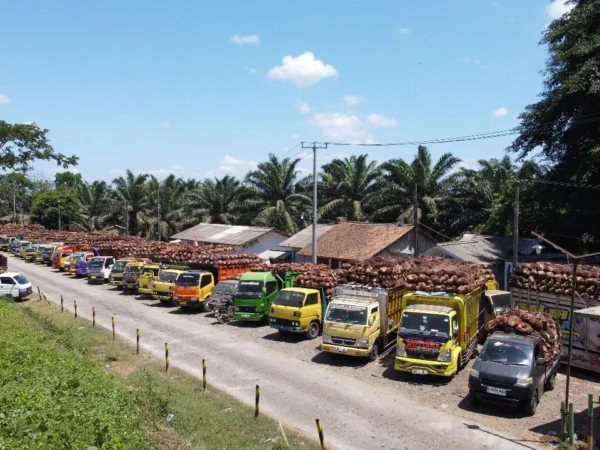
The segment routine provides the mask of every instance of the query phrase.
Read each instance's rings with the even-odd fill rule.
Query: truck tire
[[[211,309],[208,306],[208,302],[210,298],[211,297],[207,297],[201,305],[201,312],[210,312]]]
[[[309,324],[307,331],[306,330],[305,334],[308,339],[316,339],[318,336],[320,331],[320,327],[318,323],[319,322],[314,321]]]
[[[535,415],[538,403],[539,403],[539,398],[537,389],[536,389],[533,394],[531,398],[531,399],[525,401],[524,408],[523,408],[525,413],[529,416],[531,416]]]
[[[379,355],[379,341],[376,340],[373,345],[371,351],[369,352],[368,359],[372,362],[377,360]]]
[[[544,390],[546,391],[550,391],[554,390],[556,382],[556,372],[553,372],[549,379],[547,378],[544,385]]]

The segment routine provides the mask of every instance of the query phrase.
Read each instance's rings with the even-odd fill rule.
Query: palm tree
[[[328,216],[333,219],[338,218],[353,221],[363,221],[367,219],[367,211],[370,206],[368,201],[375,188],[375,182],[379,176],[379,170],[375,161],[367,163],[368,154],[364,154],[342,159],[335,159],[322,167],[322,180],[320,188],[325,203],[318,211],[319,217]]]
[[[280,160],[273,154],[269,154],[269,161],[258,164],[257,169],[248,173],[245,180],[247,185],[255,191],[256,198],[245,202],[246,206],[254,211],[260,210],[253,222],[258,225],[270,226],[278,229],[287,234],[292,234],[297,231],[299,222],[304,214],[308,216],[312,202],[310,197],[305,193],[308,179],[298,180],[299,171],[296,169],[300,159],[291,160],[287,158]]]
[[[460,161],[450,153],[444,153],[433,166],[432,159],[427,147],[420,146],[411,165],[400,159],[393,159],[384,163],[380,167],[383,173],[378,183],[376,191],[369,200],[379,205],[373,214],[374,218],[386,220],[394,220],[400,223],[413,223],[415,185],[418,195],[417,216],[419,220],[431,226],[440,224],[442,207],[447,207],[457,201],[453,191],[458,178],[457,174],[452,172]]]
[[[125,228],[127,233],[133,235],[138,235],[140,231],[139,224],[143,211],[145,199],[147,192],[145,185],[149,176],[145,174],[134,175],[128,168],[124,177],[121,176],[113,180],[114,188],[114,202],[111,202],[113,215],[121,216],[122,224],[120,226]]]
[[[201,222],[207,223],[230,224],[237,222],[241,206],[244,202],[250,198],[253,193],[248,187],[242,185],[241,181],[232,176],[227,175],[220,179],[216,178],[213,180],[207,179],[200,183],[197,188],[189,191],[183,208],[186,217],[185,224]]]
[[[152,175],[145,186],[146,193],[139,216],[139,227],[141,235],[147,239],[164,239],[178,232],[183,222],[182,207],[186,194],[187,186],[186,182],[172,174],[160,181]]]
[[[107,214],[109,199],[109,189],[105,181],[95,181],[91,184],[84,182],[77,187],[76,195],[79,206],[80,212],[79,218],[74,223],[89,231],[97,231],[107,229]]]

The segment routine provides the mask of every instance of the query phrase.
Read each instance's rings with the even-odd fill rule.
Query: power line
[[[301,143],[303,142],[299,142],[298,144],[291,148],[281,155],[280,154],[280,158],[284,158],[283,157],[291,152],[303,144]]]
[[[443,237],[449,241],[456,241],[456,240],[445,235],[426,225],[419,221],[417,221],[418,224]]]

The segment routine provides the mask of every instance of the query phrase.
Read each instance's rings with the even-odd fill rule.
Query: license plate
[[[347,353],[348,351],[348,349],[343,347],[336,347],[338,346],[335,347],[336,351],[337,351],[341,353]]]
[[[493,387],[487,387],[487,393],[501,396],[506,396],[506,389],[504,389]]]
[[[96,279],[96,276],[91,276],[91,279]]]
[[[417,375],[428,375],[428,372],[426,370],[416,369],[414,370],[412,370],[412,374]]]
[[[250,318],[250,314],[242,314],[241,317],[244,318]]]
[[[286,326],[279,326],[278,328],[284,331],[289,331],[291,332],[296,330],[292,327]]]

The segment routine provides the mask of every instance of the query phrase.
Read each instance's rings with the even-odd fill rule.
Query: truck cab
[[[158,279],[161,271],[161,264],[149,264],[144,266],[139,281],[138,293],[143,296],[143,295],[152,296],[153,292],[153,284],[154,280]]]
[[[51,254],[52,250],[52,247],[48,244],[39,244],[33,262],[40,264],[44,263],[43,255],[49,251]]]
[[[178,276],[175,282],[175,286],[173,296],[173,300],[179,302],[179,306],[183,308],[200,308],[206,312],[206,299],[210,296],[215,284],[215,279],[212,273],[208,271],[198,270],[191,270],[183,273]]]
[[[175,286],[176,281],[179,275],[186,272],[182,270],[164,269],[160,273],[157,279],[153,282],[153,290],[152,294],[154,299],[160,300],[163,303],[172,303]]]
[[[127,260],[117,260],[114,264],[111,271],[109,280],[111,285],[117,286],[118,288],[122,288],[123,284],[124,271],[129,261]]]
[[[16,239],[16,237],[8,236],[10,237],[4,237],[0,238],[0,251],[9,251],[10,245],[12,242],[12,241]]]
[[[145,261],[135,260],[127,263],[124,270],[123,275],[123,289],[125,294],[132,293],[137,293],[139,285],[139,281],[144,266],[152,261]]]
[[[67,259],[71,257],[74,251],[73,247],[66,245],[64,246],[58,246],[55,250],[53,254],[52,261],[52,267],[62,272],[65,271],[65,264]]]
[[[280,290],[284,288],[291,288],[298,275],[298,272],[285,272],[281,273],[263,272],[248,272],[241,275],[234,298],[234,319],[240,321],[268,321],[271,305]]]
[[[93,257],[97,256],[97,252],[93,251],[82,251],[74,254],[69,267],[69,271],[70,275],[78,277],[83,277],[87,276],[87,262],[91,260]]]
[[[36,255],[39,246],[36,244],[28,244],[23,250],[22,256],[25,260],[27,262],[31,262],[31,263],[35,262]]]
[[[271,327],[283,332],[304,333],[307,338],[312,339],[316,339],[321,332],[323,319],[327,305],[323,290],[307,288],[286,288],[279,291],[272,304],[270,309],[269,322]]]
[[[481,402],[521,407],[527,415],[534,415],[540,398],[545,391],[554,389],[559,360],[558,355],[550,361],[544,360],[543,345],[539,338],[535,337],[502,332],[494,332],[487,341],[472,368],[469,379],[469,387],[470,399],[472,403]]]
[[[25,259],[25,249],[31,247],[29,246],[33,246],[33,243],[28,241],[20,241],[17,248],[17,252],[16,256],[21,257],[19,258]]]
[[[92,258],[88,265],[88,271],[87,276],[88,284],[104,283],[108,282],[111,272],[113,266],[115,261],[114,257],[110,256],[100,256]]]

